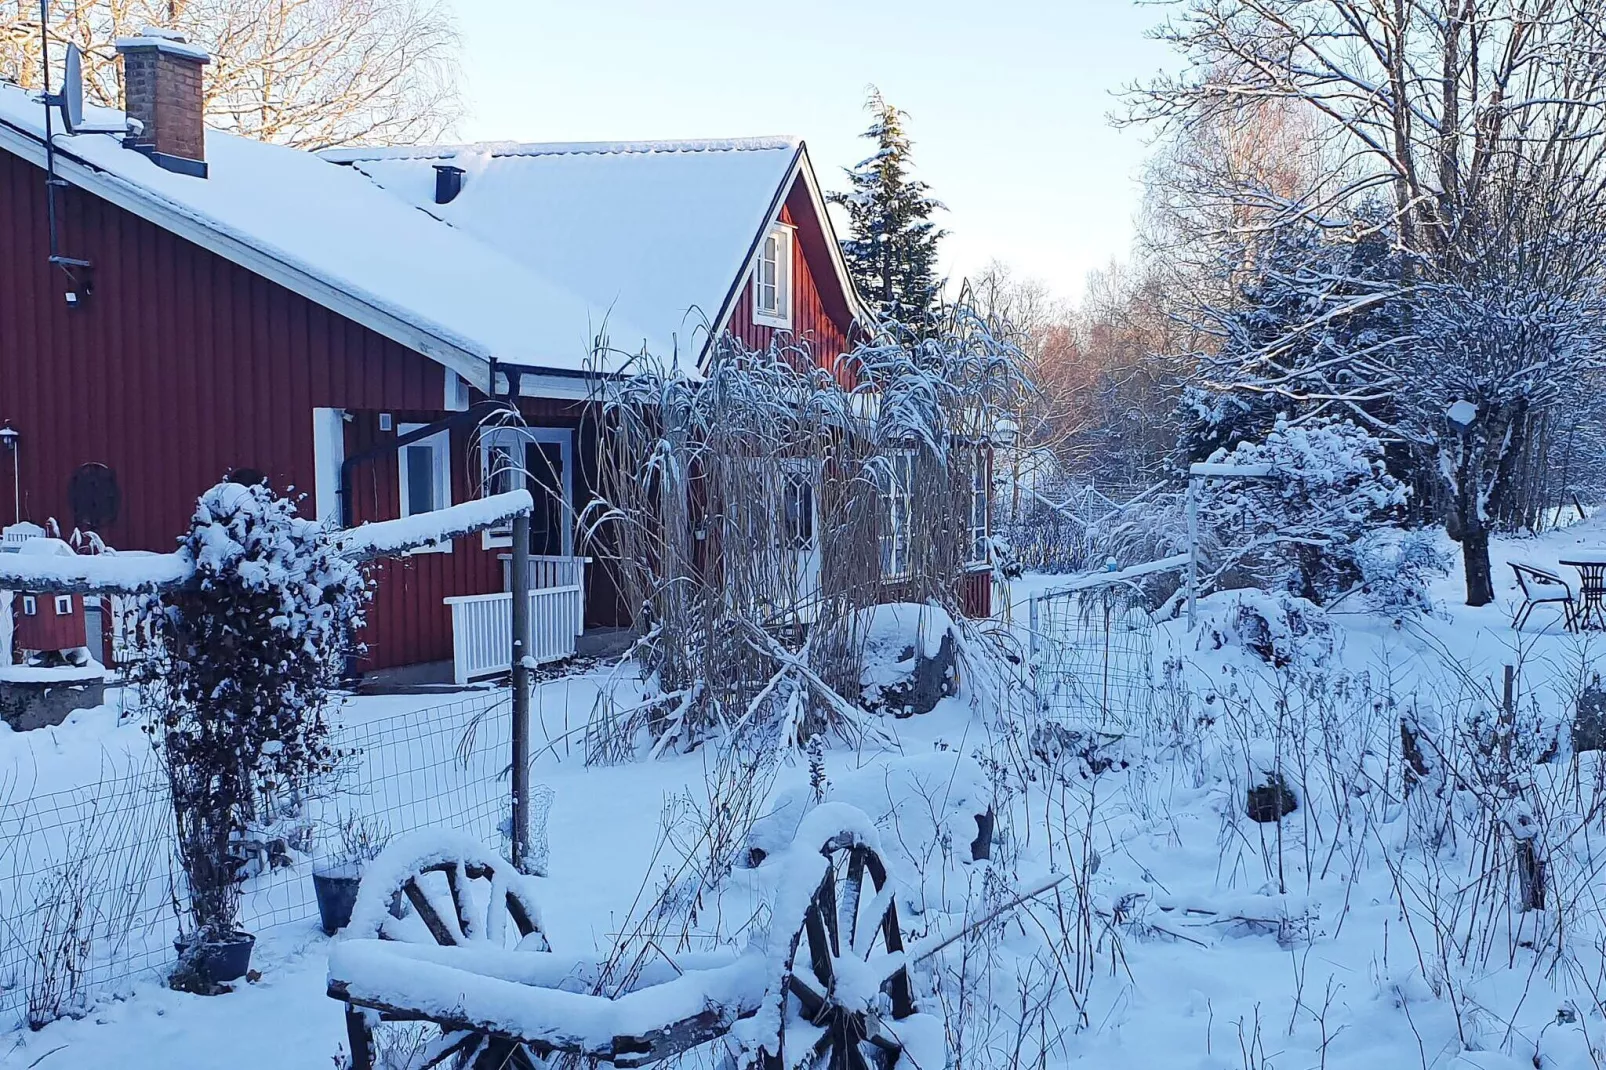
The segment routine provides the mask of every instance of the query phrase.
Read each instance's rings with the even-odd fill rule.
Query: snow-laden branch
[[[130,553],[87,555],[38,555],[7,553],[0,556],[0,590],[16,590],[56,594],[148,594],[184,585],[193,573],[193,565],[186,556],[176,553],[152,554]]]
[[[187,553],[160,553],[121,552],[96,555],[55,555],[12,553],[0,555],[0,589],[55,594],[153,594],[186,586],[194,579],[195,565]],[[398,554],[489,528],[533,509],[533,499],[527,490],[520,489],[401,519],[371,523],[333,534],[336,551],[349,560],[360,562]]]
[[[335,534],[335,544],[341,555],[357,562],[394,555],[486,529],[533,510],[533,499],[527,490],[519,489],[462,503],[442,509],[393,520],[369,523]]]

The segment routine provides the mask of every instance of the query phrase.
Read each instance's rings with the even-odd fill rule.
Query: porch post
[[[512,534],[513,550],[511,563],[512,679],[511,781],[512,785],[512,861],[518,871],[528,873],[530,838],[529,815],[530,705],[529,621],[530,611],[530,514],[526,512],[514,516]]]

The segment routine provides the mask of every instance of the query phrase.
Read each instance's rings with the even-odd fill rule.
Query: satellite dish
[[[69,134],[75,133],[83,124],[83,89],[81,53],[76,45],[69,43],[66,53],[62,87],[59,96],[64,126]]]

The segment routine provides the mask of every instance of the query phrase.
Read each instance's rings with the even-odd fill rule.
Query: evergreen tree
[[[930,215],[944,206],[930,195],[928,184],[911,177],[911,142],[905,128],[907,114],[887,103],[878,90],[872,87],[866,107],[876,118],[862,136],[877,144],[876,153],[847,171],[851,190],[830,195],[830,201],[847,209],[851,236],[842,245],[845,260],[859,291],[879,317],[893,319],[917,328],[929,325],[935,317],[940,283],[936,273],[936,248],[944,233],[931,222]]]

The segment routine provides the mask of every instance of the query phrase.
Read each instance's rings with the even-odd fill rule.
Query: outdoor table
[[[1581,579],[1580,595],[1575,619],[1579,630],[1592,627],[1606,630],[1606,550],[1591,551],[1575,551],[1570,558],[1561,559],[1559,563],[1577,569]]]

